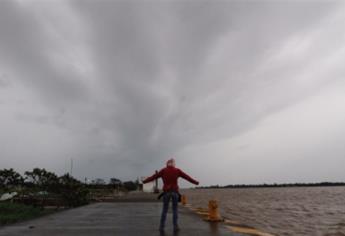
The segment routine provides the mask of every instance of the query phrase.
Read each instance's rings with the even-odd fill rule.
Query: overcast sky
[[[0,168],[14,168],[20,172],[40,167],[62,174],[69,171],[71,157],[74,162],[73,175],[79,178],[115,177],[125,180],[148,175],[163,167],[168,158],[175,157],[178,166],[200,181],[201,185],[288,182],[345,181],[345,4],[341,2],[323,1],[207,1],[62,1],[0,0]]]

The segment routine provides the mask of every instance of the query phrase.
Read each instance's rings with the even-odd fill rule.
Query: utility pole
[[[71,158],[71,161],[70,172],[71,177],[73,173],[73,158]]]

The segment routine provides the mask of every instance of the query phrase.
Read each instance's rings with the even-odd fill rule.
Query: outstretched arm
[[[188,175],[181,170],[179,170],[180,174],[179,172],[179,176],[192,183],[196,185],[200,184],[199,183],[199,182]]]
[[[152,181],[162,176],[162,170],[160,171],[157,173],[156,173],[153,175],[149,177],[144,180],[143,181],[144,184]]]

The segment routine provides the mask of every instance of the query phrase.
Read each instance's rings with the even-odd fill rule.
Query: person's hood
[[[175,167],[175,160],[173,158],[169,159],[166,163],[166,166],[169,167]]]

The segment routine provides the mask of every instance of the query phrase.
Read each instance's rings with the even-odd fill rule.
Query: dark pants
[[[165,226],[165,222],[169,206],[170,199],[172,201],[173,219],[173,223],[174,229],[177,229],[178,227],[178,193],[174,192],[166,192],[163,196],[163,206],[160,223],[160,229],[163,230]]]

